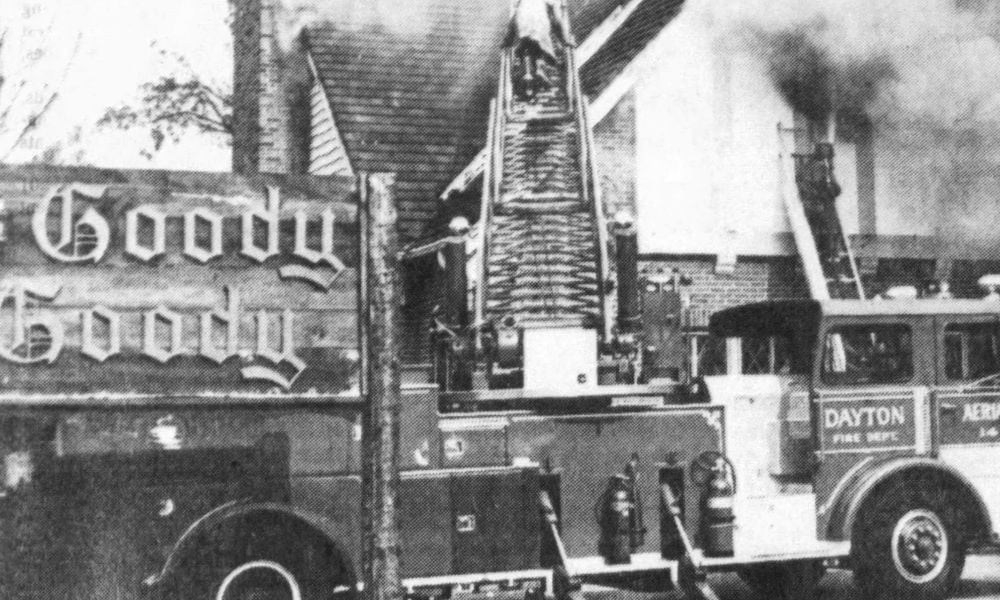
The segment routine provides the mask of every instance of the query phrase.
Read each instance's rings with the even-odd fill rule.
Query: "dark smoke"
[[[930,122],[943,126],[984,121],[1000,123],[1000,27],[1000,2],[989,0],[688,0],[684,8],[689,18],[702,19],[719,42],[736,51],[758,57],[780,91],[794,108],[812,119],[822,119],[831,112],[860,115],[875,123]]]
[[[837,64],[826,49],[822,48],[808,34],[798,31],[785,31],[774,33],[758,32],[761,42],[765,48],[768,71],[780,91],[794,109],[813,121],[823,121],[833,111],[860,117],[866,116],[870,105],[879,97],[879,93],[898,79],[898,72],[888,55],[880,54],[864,57],[846,64]]]

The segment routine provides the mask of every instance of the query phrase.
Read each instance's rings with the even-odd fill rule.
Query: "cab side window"
[[[894,324],[875,324],[837,327],[827,332],[824,341],[824,350],[822,370],[822,378],[825,383],[838,385],[855,384],[902,383],[911,380],[914,371],[913,362],[912,335],[909,326]]]
[[[741,337],[742,361],[743,374],[784,374],[791,372],[791,344],[789,338],[778,336]]]
[[[979,379],[1000,372],[1000,353],[998,349],[998,324],[993,322],[984,322],[980,323],[947,324],[944,331],[943,360],[945,377],[950,380],[964,380]]]

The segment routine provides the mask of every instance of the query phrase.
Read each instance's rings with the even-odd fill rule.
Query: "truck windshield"
[[[841,385],[848,384],[900,383],[910,380],[913,375],[912,335],[909,326],[875,324],[869,325],[854,325],[834,328],[827,332],[824,341],[822,378],[825,383]]]

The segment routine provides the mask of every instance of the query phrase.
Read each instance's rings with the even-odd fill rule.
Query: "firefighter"
[[[514,48],[515,54],[522,63],[523,78],[520,92],[522,96],[533,97],[537,92],[539,85],[551,86],[551,81],[541,68],[540,61],[544,61],[555,67],[557,63],[557,44],[571,46],[576,45],[567,22],[557,0],[518,0],[511,23],[506,46]]]
[[[835,263],[841,258],[842,250],[838,234],[838,219],[836,211],[836,198],[841,194],[841,188],[834,178],[833,167],[833,146],[828,143],[818,143],[814,152],[806,161],[802,181],[803,202],[807,219],[816,238],[817,249],[824,260]]]

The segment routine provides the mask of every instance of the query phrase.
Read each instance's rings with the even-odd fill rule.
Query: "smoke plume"
[[[305,25],[315,22],[334,22],[346,30],[358,31],[368,29],[379,29],[396,36],[405,37],[417,37],[427,35],[434,25],[434,13],[432,0],[280,0],[284,8],[285,20],[280,25],[285,37],[292,38]]]
[[[863,115],[874,122],[932,121],[946,127],[963,122],[1000,121],[1000,44],[998,40],[998,3],[987,0],[688,0],[687,11],[707,19],[721,41],[759,56],[788,102],[804,115],[820,120],[832,110]]]

